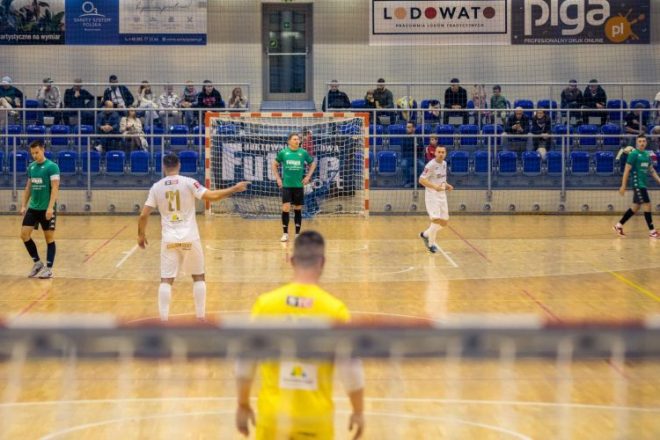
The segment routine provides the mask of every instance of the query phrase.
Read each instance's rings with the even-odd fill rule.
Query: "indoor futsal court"
[[[658,440],[660,434],[660,0],[2,0],[0,10],[0,440],[217,440]]]

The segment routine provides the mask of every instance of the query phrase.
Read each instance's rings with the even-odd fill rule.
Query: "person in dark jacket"
[[[126,86],[118,84],[118,77],[114,74],[109,77],[110,86],[104,91],[103,102],[111,101],[115,108],[128,108],[133,104],[134,98],[132,94]]]
[[[115,110],[114,112],[114,104],[109,100],[104,103],[104,110],[97,113],[97,133],[105,135],[114,134],[119,134],[119,116]],[[108,150],[114,148],[117,142],[118,138],[110,137],[100,137],[95,148],[98,151]]]
[[[467,108],[467,91],[459,85],[459,81],[457,78],[453,78],[450,82],[451,86],[446,89],[444,97],[444,109],[463,110]],[[444,114],[444,123],[448,125],[450,117],[459,117],[463,118],[463,124],[468,124],[468,113],[459,111],[446,111]]]
[[[225,108],[225,104],[219,91],[215,88],[210,80],[204,80],[203,85],[203,89],[199,94],[197,98],[197,108]]]
[[[373,94],[375,103],[377,108],[385,109],[390,108],[394,108],[394,103],[393,94],[385,85],[385,81],[382,77],[377,80],[377,86]],[[377,122],[383,125],[388,125],[397,118],[395,112],[378,111],[375,117]]]
[[[597,79],[591,79],[589,85],[585,90],[583,94],[583,102],[582,104],[583,108],[602,110],[606,109],[607,96],[603,88],[598,83]],[[583,117],[584,124],[588,124],[590,117],[600,118],[600,123],[601,125],[605,124],[607,117],[607,113],[602,111],[597,111],[593,112],[584,112]]]
[[[551,131],[551,123],[549,115],[544,112],[544,110],[540,109],[536,111],[531,120],[531,133],[534,135],[533,142],[534,149],[544,158],[548,150],[550,149],[552,140],[550,135]]]
[[[351,108],[351,102],[346,93],[338,90],[338,81],[335,79],[333,79],[330,84],[328,93],[326,95],[323,100],[322,107],[322,111],[326,111],[327,108],[342,109],[346,109]],[[327,106],[325,105],[327,100]]]
[[[65,112],[65,117],[67,124],[71,124],[75,123],[73,119],[78,117],[78,110],[81,110],[80,115],[81,119],[77,123],[90,125],[93,124],[93,113],[90,111],[83,111],[80,109],[86,109],[92,107],[94,104],[94,96],[88,91],[81,86],[82,82],[81,78],[75,78],[73,87],[65,90],[64,97],[64,108],[75,109],[76,111]]]
[[[505,127],[505,132],[503,136],[503,146],[507,149],[511,149],[512,146],[521,152],[526,150],[527,148],[529,129],[529,119],[521,107],[516,107],[513,114],[507,119]]]

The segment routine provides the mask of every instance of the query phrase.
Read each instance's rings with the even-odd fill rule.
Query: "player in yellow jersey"
[[[290,440],[329,440],[334,438],[333,417],[334,408],[332,398],[334,363],[327,361],[289,359],[277,361],[265,361],[259,364],[261,387],[258,398],[256,425],[256,438],[263,440],[285,439]],[[253,320],[265,318],[272,319],[321,319],[346,322],[351,318],[348,310],[342,302],[318,286],[325,262],[325,246],[323,237],[316,231],[305,231],[296,238],[291,262],[294,270],[293,282],[259,297],[251,310]],[[354,430],[353,439],[361,438],[364,428],[363,405],[364,378],[361,363],[357,360],[336,361],[339,374],[350,399],[352,410],[349,422],[349,430]],[[249,435],[249,423],[255,424],[255,415],[250,404],[250,391],[256,369],[254,364],[248,361],[240,361],[237,366],[238,406],[236,417],[237,428],[244,435]]]

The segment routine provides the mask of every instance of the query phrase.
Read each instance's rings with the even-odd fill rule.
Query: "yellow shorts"
[[[299,428],[292,426],[280,429],[270,426],[262,426],[257,421],[256,432],[256,440],[334,440],[334,430],[332,426],[314,426],[313,430],[304,428]]]

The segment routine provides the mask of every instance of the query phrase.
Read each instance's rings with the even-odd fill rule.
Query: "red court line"
[[[488,262],[491,263],[491,261],[485,254],[472,244],[465,238],[452,227],[448,224],[448,228],[456,235],[465,243],[470,247],[478,254],[482,257]]]
[[[30,311],[33,307],[47,297],[50,292],[51,287],[49,287],[37,298],[35,299],[26,306],[21,310],[20,310],[16,316],[18,317],[23,315]]]
[[[130,225],[126,224],[120,229],[111,237],[103,243],[90,254],[86,256],[84,260],[83,259],[83,263],[86,263],[92,258],[102,249],[113,240]]]
[[[557,315],[547,306],[540,300],[535,297],[530,293],[524,289],[521,291],[532,301],[543,310],[546,315],[551,319],[557,323],[564,323],[564,321]],[[626,379],[629,379],[629,377],[624,370],[623,370],[611,361],[611,359],[604,359],[610,366],[612,368],[623,377]]]

